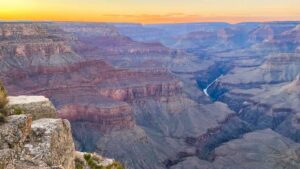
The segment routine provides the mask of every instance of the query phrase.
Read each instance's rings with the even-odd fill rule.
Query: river
[[[217,81],[219,81],[217,80],[223,76],[223,74],[221,74],[221,75],[217,77],[214,81],[209,84],[203,91],[206,96],[210,97],[210,96],[207,91],[208,91],[209,87],[215,83]]]

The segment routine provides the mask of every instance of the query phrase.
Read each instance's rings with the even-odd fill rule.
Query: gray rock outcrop
[[[23,152],[22,150],[21,158],[34,163],[37,161],[44,163],[48,166],[53,166],[66,169],[71,169],[75,167],[74,159],[75,155],[75,151],[73,139],[72,137],[70,124],[67,120],[59,119],[48,119],[40,119],[33,122],[31,128],[31,132],[29,136],[24,145]]]
[[[8,98],[9,102],[7,106],[8,111],[9,109],[10,114],[21,114],[19,113],[26,114],[31,114],[33,119],[34,120],[42,118],[55,118],[57,114],[55,108],[49,99],[43,96],[9,96]]]
[[[8,117],[6,123],[0,125],[0,169],[2,169],[6,168],[11,165],[12,165],[13,159],[19,154],[20,154],[21,150],[23,147],[24,142],[26,138],[29,134],[31,129],[30,128],[32,121],[31,116],[23,115],[19,115],[17,116],[12,116]]]
[[[76,152],[71,131],[71,126],[68,120],[63,119],[45,118],[43,117],[55,117],[56,111],[51,102],[46,98],[42,96],[21,96],[17,97],[9,97],[9,101],[8,110],[12,113],[17,113],[12,110],[16,110],[20,109],[24,114],[16,115],[11,115],[7,117],[5,123],[0,124],[0,169],[73,169],[77,168],[75,163],[80,161],[80,167],[84,167],[86,169],[90,169],[90,164],[85,157],[85,155],[92,157],[93,165],[107,167],[114,169],[122,166],[121,164],[112,159],[108,159],[95,154],[92,155],[88,153]]]

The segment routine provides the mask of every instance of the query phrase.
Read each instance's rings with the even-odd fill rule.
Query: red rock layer
[[[75,50],[76,52],[85,56],[91,57],[95,56],[99,57],[98,53],[101,53],[100,57],[126,55],[131,55],[132,57],[136,55],[150,55],[155,56],[168,55],[172,52],[170,50],[162,46],[161,44],[157,43],[140,43],[133,41],[129,38],[120,36],[112,37],[92,36],[94,37],[87,36],[83,36],[85,37],[80,37],[78,42],[76,45]]]
[[[5,72],[14,68],[22,68],[26,69],[27,67],[36,66],[60,65],[77,62],[82,58],[74,52],[69,44],[69,40],[71,39],[71,36],[53,24],[47,23],[0,23],[0,60],[1,58],[0,67],[0,72]]]
[[[138,99],[148,97],[157,98],[173,96],[177,94],[181,94],[181,86],[180,82],[170,75],[166,69],[157,69],[140,70],[116,69],[98,58],[104,58],[114,56],[123,56],[128,55],[138,58],[142,56],[148,55],[152,57],[170,54],[170,50],[157,43],[144,43],[136,42],[126,37],[120,35],[112,26],[104,24],[90,24],[86,25],[82,24],[68,26],[68,24],[61,24],[62,28],[78,36],[78,41],[73,41],[75,52],[69,42],[67,37],[68,33],[54,25],[47,23],[34,24],[30,23],[16,23],[14,24],[0,24],[0,57],[3,58],[3,66],[6,69],[0,68],[0,75],[11,95],[34,94],[47,96],[53,101],[59,112],[61,117],[66,118],[74,122],[84,123],[90,127],[95,128],[103,132],[113,129],[130,128],[134,126],[133,113],[128,103]],[[78,54],[89,59],[77,58]],[[132,58],[129,60],[136,60]]]
[[[106,132],[110,130],[122,129],[127,128],[131,128],[135,125],[131,108],[128,104],[125,103],[121,104],[113,105],[110,107],[101,106],[97,107],[94,105],[87,104],[85,105],[81,105],[77,103],[78,104],[69,105],[65,105],[61,107],[59,111],[60,117],[68,119],[73,122],[81,122],[87,124],[91,128],[95,129],[95,131]]]
[[[144,85],[140,85],[130,87],[130,86],[126,87],[114,88],[107,87],[109,88],[102,88],[100,91],[101,95],[112,98],[113,99],[122,101],[126,101],[130,102],[135,100],[136,99],[148,97],[160,98],[162,96],[171,96],[182,93],[181,92],[181,86],[179,82],[175,80],[171,81],[158,83],[149,82]]]
[[[60,116],[68,119],[74,122],[81,122],[90,127],[97,129],[102,132],[108,131],[114,129],[131,128],[135,124],[132,111],[130,107],[126,102],[130,102],[137,99],[147,97],[156,98],[172,96],[181,93],[181,83],[173,77],[165,70],[140,70],[131,71],[124,69],[116,69],[102,61],[97,61],[91,61],[81,62],[63,66],[33,67],[29,68],[24,71],[17,69],[5,73],[4,79],[10,94],[14,95],[25,94],[31,94],[44,95],[50,98],[54,103],[58,109]]]

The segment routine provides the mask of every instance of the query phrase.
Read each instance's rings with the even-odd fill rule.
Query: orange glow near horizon
[[[255,21],[267,21],[300,20],[300,0],[223,0],[221,3],[220,0],[139,0],[0,0],[0,20],[21,20],[44,21],[73,21],[96,22],[125,22],[150,23],[170,23],[193,22],[227,22],[231,23]]]

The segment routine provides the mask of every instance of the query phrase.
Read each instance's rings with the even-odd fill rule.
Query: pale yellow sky
[[[114,22],[135,22],[150,23],[173,22],[190,22],[213,21],[238,22],[249,21],[262,21],[285,20],[300,20],[300,0],[0,0],[0,20],[42,20],[65,21],[91,21]]]

